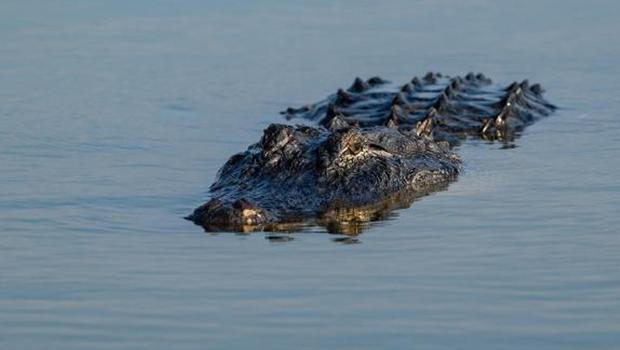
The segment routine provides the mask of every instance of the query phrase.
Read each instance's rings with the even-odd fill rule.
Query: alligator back
[[[376,76],[365,81],[358,77],[347,90],[341,89],[321,101],[297,108],[289,108],[282,112],[288,119],[301,118],[315,121],[329,130],[351,127],[383,126],[391,128],[414,129],[418,135],[431,135],[437,140],[444,140],[454,144],[466,136],[491,140],[510,140],[528,125],[553,112],[555,107],[543,98],[543,88],[538,84],[530,85],[528,81],[514,82],[507,86],[494,85],[488,77],[480,73],[453,77],[430,72],[421,78],[415,77],[403,85],[396,85]]]

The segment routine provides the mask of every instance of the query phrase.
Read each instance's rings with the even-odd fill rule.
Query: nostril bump
[[[255,205],[246,198],[241,198],[232,203],[232,207],[233,211],[229,214],[234,216],[239,223],[243,225],[256,225],[264,223],[272,218],[267,211]]]

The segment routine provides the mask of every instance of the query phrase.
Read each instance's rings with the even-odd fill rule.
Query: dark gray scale
[[[340,88],[337,92],[336,97],[334,104],[338,106],[347,106],[354,102],[354,97],[349,93],[341,89]]]
[[[370,85],[366,82],[361,79],[362,78],[357,77],[354,81],[352,85],[348,88],[348,91],[352,92],[359,93],[363,92],[369,88],[370,88]]]
[[[407,122],[408,119],[406,111],[398,105],[393,105],[388,113],[383,125],[393,128],[397,127]]]
[[[497,108],[496,114],[491,118],[487,119],[481,131],[482,136],[488,138],[490,135],[496,138],[504,139],[509,138],[516,133],[521,131],[528,125],[543,117],[552,113],[555,109],[555,107],[542,98],[542,88],[539,84],[535,84],[533,91],[528,81],[525,80],[520,83],[514,82],[504,89],[505,95],[497,102],[492,105]]]
[[[379,77],[373,77],[367,80],[356,78],[351,86],[345,90],[341,89],[335,94],[322,101],[298,108],[290,108],[283,112],[288,118],[300,118],[317,121],[328,129],[342,128],[346,125],[363,127],[384,126],[392,128],[415,128],[419,133],[432,135],[440,140],[447,140],[453,143],[464,137],[473,137],[497,139],[507,138],[539,119],[552,113],[556,108],[543,98],[544,89],[538,84],[530,84],[527,80],[513,83],[504,87],[493,85],[492,80],[483,74],[470,72],[463,76],[448,76],[435,72],[428,72],[422,78],[416,77],[398,87]],[[339,110],[337,119],[329,108],[331,103]]]
[[[446,125],[451,115],[459,112],[458,109],[459,107],[457,101],[460,91],[464,83],[463,79],[459,77],[451,79],[440,93],[433,104],[429,106],[422,120],[416,124],[416,128],[418,135],[422,134],[433,135],[432,129],[436,126]]]

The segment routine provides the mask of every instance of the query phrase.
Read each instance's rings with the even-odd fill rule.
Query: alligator
[[[290,107],[281,113],[289,120],[296,118],[312,125],[271,124],[266,128],[260,141],[252,145],[245,151],[232,156],[219,171],[216,180],[209,189],[211,199],[186,218],[210,231],[294,230],[313,224],[325,226],[330,232],[359,233],[363,224],[386,217],[393,209],[409,206],[414,200],[445,188],[456,179],[461,169],[461,162],[453,147],[468,138],[507,142],[513,140],[530,124],[552,113],[557,108],[543,98],[543,88],[526,80],[505,86],[496,86],[482,73],[455,77],[430,72],[421,78],[415,77],[400,87],[378,76],[363,80],[357,77],[349,88],[341,89],[318,102],[295,108]]]

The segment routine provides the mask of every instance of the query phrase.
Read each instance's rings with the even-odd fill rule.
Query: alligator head
[[[328,226],[336,221],[367,221],[389,208],[433,191],[454,179],[460,169],[460,161],[445,142],[436,142],[412,132],[383,128],[345,128],[331,132],[313,127],[272,124],[265,130],[260,142],[251,146],[244,152],[232,156],[219,172],[216,181],[210,188],[211,200],[198,208],[187,218],[209,230],[223,230],[244,231],[260,229],[288,229],[291,225],[318,217],[318,223]]]

